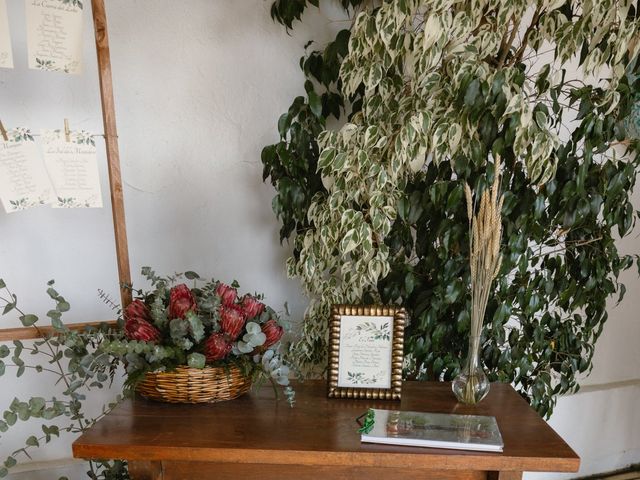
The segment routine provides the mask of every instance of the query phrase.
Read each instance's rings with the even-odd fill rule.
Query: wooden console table
[[[73,443],[74,457],[89,459],[127,459],[133,480],[219,480],[342,479],[347,480],[469,479],[520,480],[523,471],[549,471],[576,472],[579,466],[579,457],[527,404],[508,384],[493,384],[489,396],[480,404],[474,407],[457,404],[448,383],[405,382],[401,402],[327,399],[325,382],[306,382],[295,385],[297,402],[292,409],[285,400],[275,401],[273,390],[267,387],[233,401],[206,405],[172,405],[137,399],[124,402]],[[491,415],[496,417],[505,444],[502,454],[409,447],[361,444],[355,419],[369,407],[449,413]]]

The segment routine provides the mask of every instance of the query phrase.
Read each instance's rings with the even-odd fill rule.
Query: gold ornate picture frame
[[[328,396],[334,398],[353,398],[396,400],[401,400],[404,331],[406,320],[406,310],[395,306],[333,305],[330,319]]]

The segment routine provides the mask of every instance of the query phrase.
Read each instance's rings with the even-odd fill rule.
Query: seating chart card
[[[71,131],[68,143],[62,130],[42,130],[42,147],[46,167],[53,184],[57,197],[53,204],[53,208],[99,208],[103,207],[94,137],[87,131]]]
[[[100,176],[98,172],[98,161],[96,157],[96,145],[92,134],[83,130],[71,131],[69,135],[69,142],[66,141],[64,133],[60,130],[42,130],[42,149],[44,160],[56,194],[56,199],[53,204],[53,208],[102,208],[102,194],[100,190]]]
[[[13,68],[13,59],[9,27],[6,4],[6,0],[0,0],[0,68]]]
[[[25,127],[8,130],[9,141],[3,141],[0,137],[0,199],[6,212],[10,213],[26,209],[35,206],[50,203],[53,199],[53,190],[39,150],[30,131]]]
[[[83,20],[83,0],[25,0],[26,6],[29,67],[33,69],[62,72],[76,74],[81,72]]]

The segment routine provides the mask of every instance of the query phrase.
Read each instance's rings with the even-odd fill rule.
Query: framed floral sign
[[[387,306],[333,305],[332,309],[330,324],[329,380],[328,396],[336,398],[357,398],[399,400],[401,396],[403,351],[403,338],[407,312],[402,308]]]

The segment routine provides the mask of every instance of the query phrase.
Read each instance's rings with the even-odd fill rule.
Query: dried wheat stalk
[[[496,157],[494,181],[489,190],[485,190],[481,197],[478,213],[474,216],[473,193],[468,184],[465,184],[465,192],[470,229],[470,254],[472,307],[471,314],[471,337],[479,337],[481,333],[485,311],[492,282],[499,272],[501,265],[500,245],[502,233],[502,224],[501,213],[504,197],[499,195],[500,183],[500,156]]]
[[[474,215],[473,193],[469,185],[465,183],[465,192],[470,229],[471,306],[470,351],[470,355],[478,350],[484,317],[492,283],[499,271],[501,266],[500,244],[502,233],[502,224],[501,213],[504,197],[499,195],[501,158],[497,156],[494,165],[495,176],[490,189],[484,191],[481,197],[478,212]],[[467,385],[469,389],[468,394],[473,396],[473,380]]]

